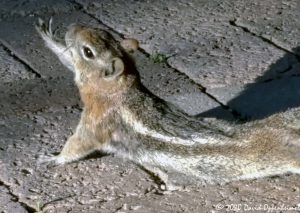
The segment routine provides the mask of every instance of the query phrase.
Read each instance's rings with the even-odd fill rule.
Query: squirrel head
[[[77,24],[71,24],[69,27],[65,37],[67,47],[71,54],[75,70],[75,81],[79,86],[84,85],[94,86],[98,90],[105,92],[117,92],[118,89],[122,88],[128,79],[128,76],[134,77],[138,77],[133,61],[129,55],[130,52],[138,48],[138,42],[134,39],[124,39],[123,41],[119,42],[108,32],[104,30],[95,28],[87,27]]]

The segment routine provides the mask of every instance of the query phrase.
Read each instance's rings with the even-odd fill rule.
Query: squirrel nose
[[[72,23],[74,24],[70,24],[67,29],[67,33],[68,32],[72,34],[75,34],[80,30],[85,27],[81,25],[76,23]]]

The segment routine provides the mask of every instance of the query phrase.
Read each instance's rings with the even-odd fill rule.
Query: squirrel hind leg
[[[159,185],[159,189],[163,191],[182,191],[183,189],[183,187],[175,185],[169,180],[168,175],[166,172],[159,168],[151,165],[139,165],[141,169],[142,169],[152,176],[154,177],[155,182]]]

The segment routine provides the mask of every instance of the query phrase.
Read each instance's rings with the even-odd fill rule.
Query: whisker
[[[67,46],[64,51],[63,51],[58,55],[61,56],[62,55],[70,49],[73,45],[69,45],[71,46]]]

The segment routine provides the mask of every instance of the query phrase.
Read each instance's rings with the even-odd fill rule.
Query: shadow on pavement
[[[291,53],[288,53],[272,65],[270,67],[264,74],[264,75],[257,78],[255,83],[246,85],[245,90],[240,93],[237,97],[229,101],[226,105],[240,113],[247,120],[253,120],[262,119],[265,117],[281,112],[285,111],[291,108],[300,107],[300,60],[298,56],[299,63],[290,64]],[[227,120],[227,117],[221,117],[219,112],[221,107],[218,107],[200,114],[198,116],[207,117],[216,117]],[[293,48],[293,52],[297,53],[300,51],[300,47]],[[286,67],[285,70],[281,68]]]

